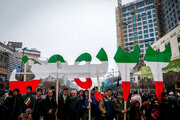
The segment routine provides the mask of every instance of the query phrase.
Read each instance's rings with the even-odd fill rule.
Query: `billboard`
[[[22,48],[22,42],[13,42],[9,41],[8,44],[8,46],[10,46],[14,48]]]

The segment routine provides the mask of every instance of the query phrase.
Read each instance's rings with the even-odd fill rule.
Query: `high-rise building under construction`
[[[117,30],[118,45],[120,45],[124,50],[129,51],[133,51],[135,46],[135,45],[139,45],[140,47],[141,56],[140,59],[143,59],[145,53],[148,46],[152,44],[156,41],[158,40],[158,34],[156,18],[156,13],[154,5],[154,0],[137,0],[133,2],[123,5],[121,4],[121,0],[118,0],[118,6],[116,10]]]

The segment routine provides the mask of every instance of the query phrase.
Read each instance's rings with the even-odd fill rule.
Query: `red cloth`
[[[78,86],[84,89],[88,89],[91,88],[92,84],[92,82],[91,78],[86,78],[86,80],[87,81],[83,82],[78,78],[74,78],[75,81]]]

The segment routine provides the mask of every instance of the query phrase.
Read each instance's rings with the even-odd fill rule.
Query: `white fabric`
[[[166,62],[147,62],[147,65],[150,66],[152,74],[153,74],[154,81],[163,81],[162,67],[163,69],[165,67],[170,63]]]
[[[130,81],[130,69],[131,69],[138,63],[117,63],[118,67],[119,70],[121,75],[122,81]]]
[[[66,63],[61,63],[60,69],[58,69],[58,77],[63,77],[64,75],[69,78],[73,78],[86,77],[84,78],[91,77],[96,77],[98,73],[99,78],[100,77],[104,76],[107,73],[108,69],[108,62],[103,62],[100,64],[91,64],[87,62],[86,64],[82,65],[77,64],[77,63],[73,65],[69,65]],[[42,65],[36,64],[32,65],[31,71],[35,74],[35,79],[43,78],[47,78],[50,74],[53,77],[57,77],[57,63],[49,63],[46,65]]]

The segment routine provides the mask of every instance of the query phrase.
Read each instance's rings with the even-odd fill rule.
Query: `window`
[[[124,32],[125,33],[127,33],[126,29]]]
[[[142,25],[140,24],[142,23],[138,23],[138,26]]]
[[[133,36],[131,35],[133,34],[129,34],[129,37]]]
[[[133,27],[136,27],[136,24],[133,24]]]
[[[124,29],[127,29],[126,25],[125,27],[124,25]]]
[[[137,32],[135,32],[134,35],[135,37],[137,34]]]
[[[130,50],[133,50],[133,47],[130,47]]]
[[[143,38],[148,38],[148,34],[147,34],[143,36],[145,37]]]
[[[135,17],[137,16],[132,16],[133,19],[137,18]]]
[[[143,24],[147,24],[146,20],[145,22],[144,20]]]
[[[133,31],[137,31],[137,28],[134,28]]]
[[[137,40],[137,37],[134,37],[134,40]]]
[[[132,29],[129,29],[129,32],[132,32]]]
[[[146,11],[150,10],[150,7],[146,7]]]
[[[137,22],[135,21],[137,20],[133,20],[133,23]]]
[[[150,37],[153,37],[154,35],[154,33],[152,33],[151,32]]]
[[[140,45],[140,48],[144,48],[144,45]]]
[[[180,37],[177,38],[178,42],[179,44],[180,42]]]
[[[134,44],[137,45],[138,43],[138,41],[135,41]]]
[[[149,15],[148,18],[149,19],[153,17]]]
[[[138,30],[141,30],[142,28],[143,27],[138,27]]]
[[[142,39],[143,37],[144,36],[139,36],[139,39]]]
[[[151,32],[153,32],[153,29],[148,30]]]
[[[139,34],[142,34],[142,31],[139,31]]]
[[[138,18],[138,21],[141,21],[141,18]]]
[[[146,20],[146,17],[141,18],[144,20]]]
[[[129,41],[132,41],[132,38],[129,38]]]
[[[136,9],[135,14],[139,12],[137,11]]]
[[[148,20],[149,23],[152,23],[152,20]]]
[[[128,39],[125,39],[125,42],[128,42]]]
[[[156,36],[158,36],[158,32],[156,32]]]
[[[153,24],[150,24],[149,27],[153,27]]]
[[[133,26],[129,25],[128,24],[128,28],[131,28]]]
[[[145,47],[148,47],[149,45],[150,44],[145,44]]]
[[[157,40],[160,38],[156,37],[156,41]]]
[[[144,29],[147,29],[147,26],[143,26]]]
[[[148,30],[144,30],[144,33],[148,33]]]

